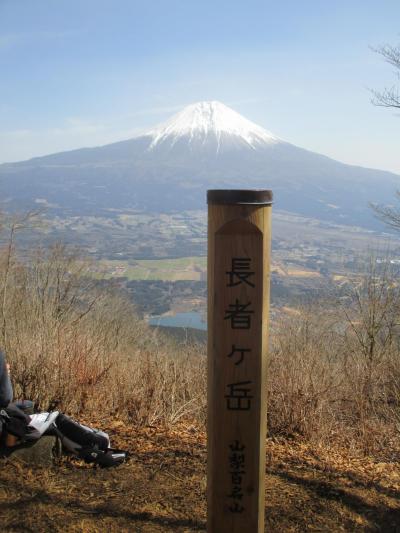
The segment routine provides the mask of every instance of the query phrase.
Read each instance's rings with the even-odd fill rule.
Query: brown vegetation
[[[349,449],[368,453],[398,454],[400,441],[399,409],[400,391],[399,342],[400,290],[386,263],[378,271],[372,259],[366,273],[357,282],[349,283],[339,298],[335,297],[332,301],[309,306],[296,315],[286,318],[276,327],[270,364],[270,432],[285,435],[301,435],[311,440],[327,443],[336,443]]]
[[[15,234],[22,225],[14,225],[7,244],[0,255],[0,341],[11,364],[16,397],[33,399],[43,409],[56,407],[75,416],[100,413],[140,426],[160,424],[169,426],[186,419],[200,428],[205,420],[206,386],[205,346],[193,344],[180,345],[154,331],[138,319],[132,304],[120,294],[108,292],[90,276],[89,267],[76,253],[61,245],[35,250],[28,260],[20,261],[13,245]],[[268,419],[269,435],[287,438],[300,437],[314,443],[337,444],[358,453],[397,454],[399,447],[400,412],[400,371],[398,319],[400,315],[400,290],[386,267],[377,272],[372,263],[368,273],[334,300],[305,307],[273,324],[269,366],[269,406]]]
[[[205,434],[179,423],[172,429],[159,428],[137,428],[108,420],[85,420],[107,430],[115,444],[129,449],[132,455],[131,460],[117,469],[96,470],[82,463],[65,461],[53,470],[13,462],[0,469],[0,516],[2,531],[94,533],[100,532],[181,533],[206,532],[206,500],[205,495],[206,457]],[[389,461],[378,462],[365,457],[356,459],[347,457],[331,448],[294,441],[267,439],[265,530],[269,532],[366,532],[398,533],[400,520],[400,473],[396,464]]]
[[[6,352],[10,364],[16,397],[33,399],[41,409],[58,408],[73,415],[79,415],[83,412],[99,412],[121,416],[138,425],[175,422],[185,416],[204,418],[204,358],[199,357],[195,347],[189,346],[183,351],[168,339],[159,336],[139,320],[132,305],[121,294],[111,293],[103,288],[89,275],[89,265],[80,259],[76,252],[58,244],[48,249],[36,249],[25,262],[18,260],[12,237],[0,256],[0,317],[1,331],[0,344]]]
[[[90,276],[90,268],[76,252],[58,244],[49,249],[37,249],[21,261],[15,249],[14,236],[23,225],[16,225],[0,255],[0,341],[10,362],[16,397],[33,399],[40,408],[58,408],[110,433],[114,445],[130,450],[132,459],[116,471],[92,472],[86,465],[63,463],[53,472],[10,463],[0,474],[2,527],[8,531],[133,531],[205,531],[205,452],[206,361],[204,345],[177,343],[151,329],[139,320],[131,303],[121,294],[108,292]],[[372,266],[367,274],[341,292],[340,298],[299,308],[273,324],[269,362],[269,393],[266,501],[266,523],[269,530],[296,531],[397,531],[399,520],[399,478],[397,465],[400,455],[400,369],[398,324],[400,297],[398,285],[387,270],[376,271]]]

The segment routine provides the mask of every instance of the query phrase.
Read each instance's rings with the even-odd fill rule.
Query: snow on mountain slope
[[[31,209],[38,200],[53,206],[55,211],[98,214],[105,210],[138,209],[142,211],[165,212],[205,208],[205,190],[212,188],[264,188],[273,190],[277,209],[342,224],[363,225],[374,228],[378,225],[369,206],[371,202],[387,205],[392,202],[396,190],[400,189],[400,177],[387,172],[346,165],[324,156],[302,149],[282,140],[218,102],[202,102],[188,106],[165,123],[140,136],[108,145],[59,153],[13,164],[0,165],[0,195],[6,208]]]
[[[221,144],[229,141],[255,149],[263,145],[270,145],[280,142],[280,139],[260,126],[248,120],[227,106],[216,101],[200,102],[188,106],[164,123],[147,132],[143,135],[152,139],[149,147],[150,151],[162,144],[168,144],[172,147],[179,141],[184,139],[190,144],[203,144],[213,142],[217,153],[220,149]]]

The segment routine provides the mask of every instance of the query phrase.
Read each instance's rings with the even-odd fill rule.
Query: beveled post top
[[[212,189],[207,191],[207,203],[217,205],[272,205],[273,195],[271,190],[251,189]]]

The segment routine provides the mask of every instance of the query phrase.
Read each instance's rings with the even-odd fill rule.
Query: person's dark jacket
[[[0,350],[0,408],[5,407],[12,401],[13,397],[13,391],[11,382],[7,368],[4,354]]]

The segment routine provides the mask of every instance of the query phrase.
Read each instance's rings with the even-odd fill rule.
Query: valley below
[[[207,290],[207,212],[199,210],[174,213],[147,213],[131,210],[113,210],[98,216],[71,216],[61,213],[55,215],[43,214],[39,228],[20,234],[21,249],[30,248],[34,242],[39,246],[48,246],[55,242],[62,242],[76,247],[90,262],[89,271],[99,284],[116,287],[130,298],[143,318],[180,315],[183,319],[175,325],[191,327],[191,322],[185,323],[184,315],[197,314],[198,321],[205,322]],[[400,239],[392,234],[325,222],[277,210],[273,214],[271,276],[271,318],[303,302],[318,299],[328,299],[348,284],[356,282],[365,272],[370,259],[375,263],[390,262],[392,270],[398,268],[400,261]]]

